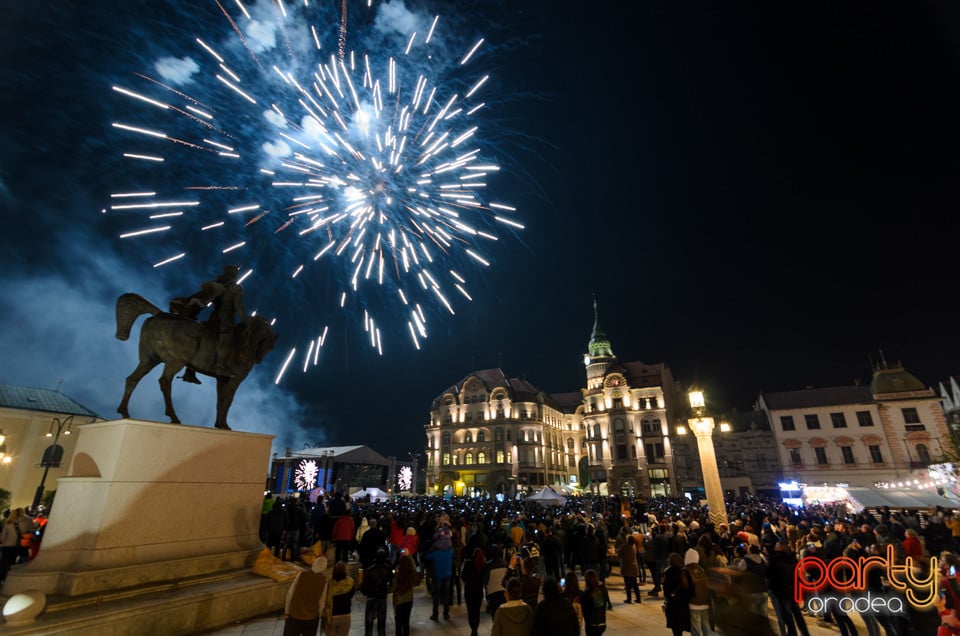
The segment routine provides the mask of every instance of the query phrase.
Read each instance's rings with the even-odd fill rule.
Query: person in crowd
[[[368,521],[369,527],[363,535],[358,544],[358,555],[361,566],[365,570],[372,565],[378,552],[382,549],[386,547],[386,537],[380,528],[377,519],[371,519]]]
[[[463,593],[460,575],[464,559],[464,544],[460,527],[457,528],[451,528],[451,543],[453,551],[451,586],[451,604],[452,604],[454,590],[456,593],[456,604],[462,605]]]
[[[505,584],[505,594],[506,600],[495,612],[491,636],[531,636],[534,618],[534,610],[520,599],[520,581],[515,578],[509,578]]]
[[[453,569],[453,548],[452,537],[448,521],[437,530],[440,539],[435,537],[432,548],[424,555],[425,561],[430,564],[433,577],[433,611],[429,619],[435,621],[439,620],[439,606],[443,604],[443,616],[445,620],[449,620],[449,610],[451,603],[451,581]]]
[[[463,562],[459,575],[463,582],[464,597],[466,601],[468,621],[471,631],[471,636],[478,636],[481,607],[488,575],[486,558],[482,549],[478,547],[473,550],[471,557]]]
[[[537,569],[537,564],[534,558],[528,556],[520,562],[521,599],[533,608],[537,607],[542,584],[542,580]]]
[[[580,543],[578,559],[581,567],[581,572],[585,580],[587,570],[593,570],[599,573],[601,566],[601,562],[606,556],[606,549],[597,536],[594,524],[588,523],[586,526],[585,533]]]
[[[3,522],[0,532],[0,544],[2,551],[0,554],[0,587],[4,583],[9,572],[12,567],[17,561],[20,553],[21,533],[19,530],[19,516],[15,516],[16,510]]]
[[[915,561],[924,557],[924,547],[916,530],[908,527],[905,531],[905,537],[902,543],[905,557],[914,559]]]
[[[358,546],[361,541],[363,536],[370,528],[369,519],[365,516],[360,518],[360,522],[356,529],[355,536],[354,538]]]
[[[583,592],[580,588],[579,582],[575,570],[571,570],[566,571],[566,575],[561,583],[562,589],[561,594],[571,602],[578,621],[578,625],[581,629],[583,625],[583,613],[582,609],[583,599]]]
[[[313,561],[310,570],[301,572],[296,577],[288,590],[285,602],[284,615],[285,622],[283,636],[316,636],[321,616],[325,607],[328,582],[325,572],[327,567],[327,558],[320,556]]]
[[[532,636],[578,636],[580,629],[577,615],[571,602],[563,596],[558,582],[552,577],[548,576],[543,581],[543,600],[535,607],[532,629]]]
[[[507,563],[503,557],[503,551],[499,545],[493,544],[491,547],[491,559],[487,565],[486,584],[485,593],[487,601],[486,610],[492,617],[495,614],[496,610],[505,600],[505,589],[503,583],[508,577],[509,568]]]
[[[348,636],[350,630],[352,601],[355,591],[355,585],[353,579],[348,576],[345,562],[338,562],[333,569],[323,616],[323,631],[328,636]]]
[[[418,584],[419,576],[415,562],[412,556],[406,548],[401,548],[395,567],[395,580],[393,588],[393,601],[395,621],[396,636],[410,636],[410,620],[414,599],[414,590]]]
[[[684,557],[677,553],[669,553],[668,558],[668,565],[663,574],[664,605],[667,627],[672,630],[673,636],[681,636],[682,632],[691,630],[690,601],[694,593],[693,582],[689,573],[684,567]]]
[[[352,541],[354,540],[355,524],[352,516],[348,514],[342,514],[334,523],[331,533],[331,538],[335,545],[335,560],[338,562],[345,562],[349,561],[350,552]]]
[[[282,558],[282,553],[284,537],[284,533],[288,525],[288,513],[285,501],[277,500],[267,515],[266,524],[267,548],[272,549],[274,557]]]
[[[746,575],[741,579],[746,588],[745,590],[753,601],[753,605],[755,613],[766,618],[768,614],[767,608],[768,602],[768,589],[766,577],[767,563],[757,545],[748,544],[745,550],[737,550],[740,557],[735,567]]]
[[[606,629],[606,611],[611,602],[606,588],[600,580],[599,575],[596,571],[591,569],[586,572],[585,577],[586,588],[582,598],[582,612],[586,636],[600,636]]]
[[[406,550],[409,555],[414,558],[415,562],[419,551],[419,545],[420,541],[415,527],[411,525],[404,530],[404,534],[398,545],[398,551]]]
[[[684,555],[684,565],[693,587],[693,591],[689,601],[690,627],[691,636],[712,636],[709,617],[711,602],[708,574],[700,564],[700,554],[695,548],[689,548]]]
[[[299,499],[293,499],[289,501],[287,518],[284,532],[285,536],[282,560],[296,561],[300,560],[301,538],[305,531],[307,516],[302,504]]]
[[[546,528],[542,549],[545,573],[557,580],[562,579],[563,555],[563,546],[557,533],[554,526],[551,525]]]
[[[641,603],[642,600],[639,587],[637,582],[640,572],[635,542],[630,534],[625,533],[618,551],[618,555],[620,564],[620,572],[624,580],[625,603],[630,604],[633,602],[632,598],[635,598],[637,603]]]
[[[803,614],[795,599],[796,571],[798,560],[795,553],[791,550],[787,539],[781,539],[775,545],[774,550],[770,555],[767,571],[767,575],[769,595],[777,618],[780,636],[797,636],[798,630],[801,636],[810,636]]]
[[[372,636],[374,622],[376,619],[378,635],[385,636],[387,615],[387,597],[392,587],[394,574],[388,563],[387,549],[383,547],[376,552],[372,566],[364,569],[361,585],[361,592],[367,597],[364,616],[365,636]]]

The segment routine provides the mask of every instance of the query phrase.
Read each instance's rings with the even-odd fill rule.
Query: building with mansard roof
[[[546,485],[581,488],[602,494],[621,493],[630,496],[668,495],[677,492],[669,425],[685,408],[681,392],[665,364],[647,364],[635,361],[621,363],[614,355],[610,341],[600,326],[595,306],[595,322],[584,358],[586,384],[577,391],[549,394],[523,378],[509,378],[500,368],[474,371],[439,395],[431,404],[430,421],[426,426],[427,492],[447,492],[471,496],[491,494],[511,495]]]
[[[74,453],[78,431],[84,425],[103,420],[95,412],[57,390],[0,384],[0,454],[0,488],[10,492],[10,506],[15,507],[27,507],[32,505],[38,487],[44,475],[44,468],[49,468],[44,483],[46,491],[56,490],[56,479],[66,474]],[[61,434],[57,437],[58,424]]]
[[[939,397],[900,365],[889,366],[884,363],[876,368],[869,386],[847,386],[761,394],[757,406],[767,417],[774,435],[786,479],[809,484],[872,486],[878,482],[895,482],[927,476],[927,466],[946,455],[940,441],[949,439],[947,424]]]

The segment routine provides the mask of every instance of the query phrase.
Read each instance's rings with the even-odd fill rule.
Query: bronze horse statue
[[[141,314],[152,314],[141,326],[139,342],[139,366],[126,378],[125,391],[117,412],[124,418],[129,418],[128,403],[131,395],[140,380],[159,364],[164,363],[164,368],[159,382],[165,405],[165,413],[173,423],[180,423],[173,407],[171,396],[172,379],[186,366],[193,367],[198,373],[217,378],[217,411],[215,427],[229,430],[227,415],[238,387],[252,369],[274,346],[278,338],[268,321],[256,315],[235,327],[232,351],[227,360],[230,376],[216,376],[216,360],[219,336],[217,327],[191,319],[164,312],[140,295],[129,293],[119,297],[116,304],[117,339],[128,340],[133,323]]]

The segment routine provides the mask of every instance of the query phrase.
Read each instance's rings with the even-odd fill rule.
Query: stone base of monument
[[[249,573],[256,556],[263,547],[259,539],[259,523],[272,436],[189,426],[126,419],[83,426],[67,476],[58,480],[57,491],[39,554],[31,563],[11,570],[3,589],[4,596],[37,589],[48,596],[48,608],[34,626],[75,613],[90,614],[99,624],[98,634],[157,633],[156,629],[105,631],[103,625],[111,606],[128,605],[138,597],[159,608],[168,599],[169,615],[162,618],[163,633],[189,633],[202,630],[216,614],[226,622],[280,609],[287,586]],[[8,628],[2,633],[31,633],[28,627]],[[185,631],[174,626],[194,621],[198,623]],[[191,607],[205,615],[188,620]],[[84,633],[74,624],[69,633]]]

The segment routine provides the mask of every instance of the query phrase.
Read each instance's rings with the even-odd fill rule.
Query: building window
[[[617,418],[614,423],[614,428],[615,432],[619,433],[623,433],[625,431],[624,420]]]
[[[622,398],[613,398],[612,403],[612,408],[618,409],[623,408],[623,402]]]
[[[852,447],[848,446],[842,446],[841,451],[844,464],[851,465],[855,464],[855,461],[853,453]]]
[[[497,450],[496,453],[496,463],[499,464],[503,464],[504,462],[505,455],[503,450]]]
[[[878,445],[868,445],[868,449],[872,462],[876,464],[880,464],[884,462],[880,446]]]
[[[793,416],[781,416],[780,421],[782,430],[787,431],[794,431],[795,429],[794,419]]]
[[[593,430],[595,440],[596,439],[600,439],[601,437],[601,428],[599,424],[595,424]]]
[[[503,441],[503,429],[499,428],[497,428],[495,432],[495,441]]]
[[[627,450],[625,444],[617,444],[616,448],[617,450],[617,459],[622,460],[627,459]]]
[[[846,428],[847,425],[844,413],[840,412],[835,413],[831,413],[830,416],[833,428]]]
[[[596,459],[598,460],[602,460],[603,458],[603,451],[602,444],[598,443],[595,447],[596,449]]]
[[[451,458],[452,460],[452,465],[456,466],[459,462],[459,454],[457,453],[453,453]]]
[[[568,467],[571,468],[575,468],[576,466],[575,458],[573,456],[569,456],[568,461]]]
[[[805,414],[805,420],[806,426],[808,430],[820,429],[820,425],[819,418],[817,414]]]
[[[926,445],[922,444],[918,444],[916,447],[916,451],[918,456],[919,461],[925,464],[929,465],[931,462],[931,458],[928,450]]]
[[[464,439],[464,443],[472,443],[472,435],[468,430],[465,435]]]
[[[573,438],[568,438],[567,441],[567,447],[569,451],[573,452],[575,449],[575,444]]]
[[[443,453],[442,458],[442,466],[446,466],[450,465],[451,461],[451,457],[450,453]]]
[[[799,448],[789,448],[789,453],[791,465],[796,466],[802,466],[803,464],[801,454]]]
[[[477,442],[480,443],[485,443],[485,433],[484,431],[480,431],[477,435]]]
[[[474,463],[474,457],[472,453],[468,451],[465,455],[465,462],[464,460],[465,465],[473,465]]]
[[[645,445],[648,461],[653,461],[658,463],[664,458],[664,448],[662,443],[649,443]]]
[[[480,464],[485,464],[486,462],[486,456],[485,452],[481,451],[477,453],[477,463]]]
[[[817,465],[827,465],[828,463],[826,454],[825,449],[821,447],[814,448],[816,459]]]
[[[512,464],[512,452],[508,451],[506,453],[506,463],[511,464]]]
[[[870,427],[874,426],[871,413],[868,411],[856,411],[857,420],[860,427]]]
[[[901,409],[903,417],[905,424],[919,424],[921,421],[917,409],[912,407],[904,408]]]
[[[449,432],[444,432],[442,435],[442,444],[445,446],[449,446],[450,444],[451,437]]]
[[[512,430],[508,429],[506,431],[506,439],[507,441],[511,441],[511,431]]]

